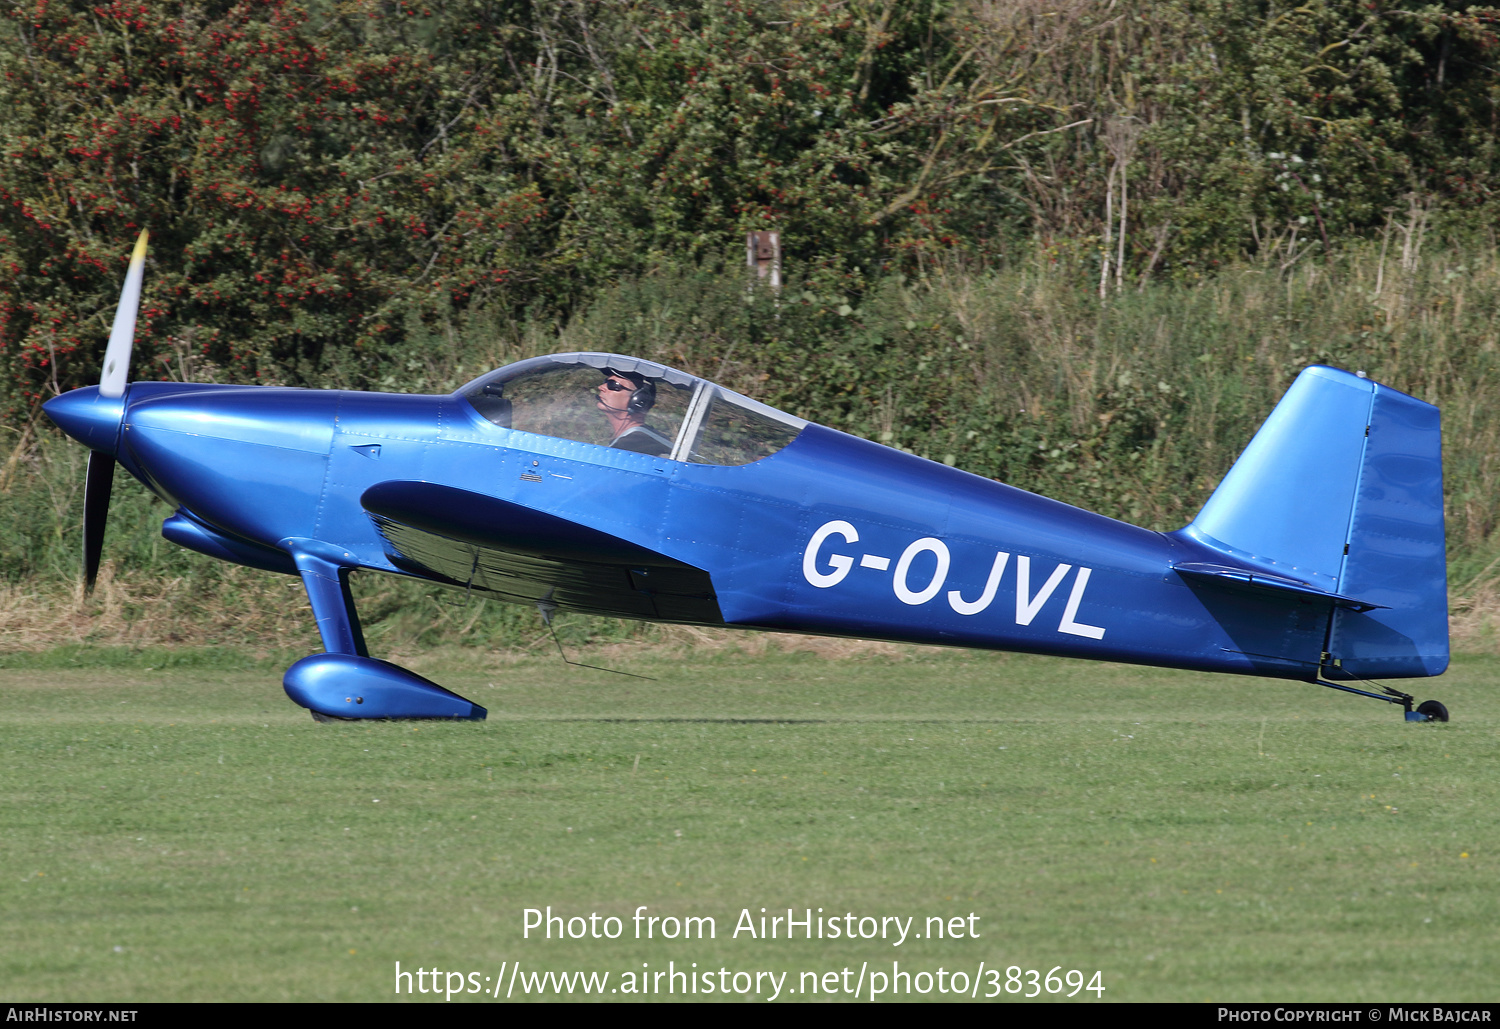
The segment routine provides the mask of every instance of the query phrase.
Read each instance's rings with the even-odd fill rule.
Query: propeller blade
[[[100,563],[107,515],[112,489],[113,474],[116,461],[112,455],[91,451],[87,468],[84,504],[84,569],[85,593],[91,592],[95,584]]]
[[[147,249],[148,231],[142,230],[133,251],[105,355],[104,366],[98,393],[106,398],[122,396],[128,376],[136,321],[141,297],[144,263]]]
[[[135,327],[141,298],[145,257],[149,235],[143,228],[134,247],[106,351],[98,395],[111,398],[123,396],[128,377]],[[86,594],[94,589],[101,560],[104,535],[116,461],[112,454],[91,450],[86,476],[84,506],[84,580]]]

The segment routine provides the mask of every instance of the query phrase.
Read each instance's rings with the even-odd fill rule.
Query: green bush
[[[0,9],[0,67],[7,83],[0,128],[0,406],[17,425],[50,393],[95,381],[128,245],[140,226],[154,234],[136,365],[138,376],[369,387],[433,375],[442,381],[470,355],[431,351],[480,313],[504,326],[565,324],[631,279],[725,261],[750,229],[776,229],[818,316],[797,323],[820,338],[846,338],[830,319],[844,306],[865,314],[861,355],[896,352],[929,330],[889,294],[892,277],[930,278],[957,264],[1016,268],[1038,244],[1111,293],[1161,275],[1187,280],[1248,257],[1288,266],[1372,238],[1408,250],[1416,223],[1488,225],[1496,186],[1494,10],[1443,3],[1269,5],[1249,0],[1093,3],[866,0],[837,6],[791,0],[633,0],[532,5],[493,0],[368,4],[271,0],[163,5],[13,2]]]

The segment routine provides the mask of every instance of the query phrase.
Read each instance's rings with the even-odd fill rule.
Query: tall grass
[[[1136,283],[1100,299],[1095,268],[1063,252],[1042,252],[1006,269],[937,266],[923,280],[886,279],[862,297],[818,295],[793,279],[779,295],[749,290],[736,272],[674,267],[617,285],[566,325],[506,322],[480,315],[428,327],[406,362],[410,377],[387,388],[446,391],[489,365],[551,350],[608,349],[664,360],[835,427],[1148,527],[1172,529],[1189,521],[1300,368],[1318,362],[1357,370],[1444,408],[1448,534],[1456,635],[1474,644],[1485,639],[1500,583],[1495,496],[1500,492],[1500,382],[1496,355],[1500,260],[1487,245],[1415,246],[1397,241],[1355,249],[1322,262],[1273,257],[1196,281]],[[31,649],[61,642],[221,643],[265,649],[317,649],[300,584],[285,577],[225,565],[173,548],[157,534],[167,510],[124,474],[117,478],[101,588],[86,601],[77,582],[84,453],[38,420],[10,433],[0,465],[0,649]],[[372,644],[387,654],[467,640],[509,648],[551,646],[532,611],[458,598],[419,584],[372,574],[357,585]],[[613,620],[576,619],[563,629],[570,642],[620,637],[632,630]]]

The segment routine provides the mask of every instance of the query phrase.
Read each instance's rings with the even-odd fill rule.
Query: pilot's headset
[[[656,401],[656,388],[654,382],[634,373],[620,373],[610,370],[610,374],[618,378],[622,378],[632,381],[640,379],[643,384],[632,392],[627,403],[626,412],[629,416],[642,418],[653,408]]]
[[[653,407],[656,401],[656,388],[654,382],[646,380],[641,387],[632,394],[627,406],[627,411],[630,415],[644,417]]]

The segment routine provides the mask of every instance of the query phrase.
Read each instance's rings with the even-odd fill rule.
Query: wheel
[[[334,723],[348,721],[351,720],[322,714],[316,711],[309,709],[311,715],[313,720],[318,723]]]
[[[1433,700],[1429,700],[1420,704],[1416,709],[1417,713],[1426,715],[1431,721],[1449,722],[1449,715],[1445,706],[1440,702]]]

